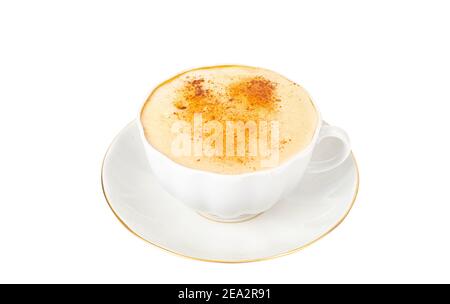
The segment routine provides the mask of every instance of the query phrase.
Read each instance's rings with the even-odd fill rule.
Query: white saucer
[[[277,204],[270,210],[250,220],[239,223],[220,223],[204,217],[182,204],[163,190],[153,176],[139,138],[137,123],[136,120],[121,131],[111,145],[105,157],[102,170],[102,185],[107,202],[121,223],[134,234],[147,242],[165,250],[182,256],[204,261],[231,263],[258,261],[282,256],[301,250],[327,235],[343,221],[350,211],[356,198],[359,184],[358,170],[354,157],[350,157],[339,167],[329,172],[318,174],[307,174],[291,196]]]

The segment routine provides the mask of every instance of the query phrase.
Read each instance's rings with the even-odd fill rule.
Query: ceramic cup
[[[324,123],[318,110],[318,123],[313,138],[307,147],[299,152],[290,159],[273,168],[249,173],[231,175],[215,173],[189,168],[177,163],[153,147],[145,138],[144,131],[140,117],[140,112],[138,117],[140,134],[151,168],[155,176],[167,192],[194,210],[212,219],[228,222],[241,221],[255,216],[271,208],[292,190],[299,183],[305,172],[318,173],[331,170],[344,162],[351,152],[349,139],[346,133],[341,129]]]

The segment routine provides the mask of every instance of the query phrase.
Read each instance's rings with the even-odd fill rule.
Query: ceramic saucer
[[[203,261],[233,263],[258,261],[278,257],[298,251],[321,239],[337,227],[347,216],[355,201],[359,184],[358,169],[353,155],[337,168],[329,172],[318,174],[307,174],[291,195],[278,203],[270,210],[248,221],[237,223],[222,223],[206,218],[185,206],[162,189],[154,177],[150,168],[140,140],[136,120],[121,131],[111,145],[105,157],[102,170],[102,184],[105,197],[114,214],[129,231],[145,241],[167,251],[186,257]]]

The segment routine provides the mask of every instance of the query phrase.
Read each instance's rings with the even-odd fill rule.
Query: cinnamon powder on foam
[[[276,84],[268,80],[261,77],[248,78],[231,84],[227,87],[225,92],[220,92],[214,89],[214,84],[209,80],[207,89],[205,85],[206,80],[202,78],[191,80],[187,80],[182,88],[178,93],[179,96],[174,104],[178,110],[175,114],[178,118],[186,121],[191,122],[195,114],[201,113],[205,122],[212,120],[216,120],[221,122],[230,121],[253,121],[257,122],[262,119],[266,119],[265,114],[272,114],[278,107],[278,101],[275,97],[275,92]]]
[[[182,87],[177,94],[178,95],[174,102],[177,111],[173,113],[178,119],[192,123],[195,114],[201,113],[204,123],[215,120],[225,124],[226,121],[243,121],[241,122],[253,121],[257,123],[261,120],[270,121],[279,109],[279,100],[276,95],[276,88],[277,84],[261,76],[241,79],[228,85],[224,90],[218,89],[212,81],[202,78],[198,78],[191,80],[187,78]],[[251,157],[226,157],[214,157],[219,160],[225,159],[242,163],[254,159]],[[280,142],[280,146],[284,145],[287,141],[284,139]],[[236,134],[235,136],[235,146],[237,145]],[[248,143],[248,137],[246,134],[246,140]],[[225,148],[225,141],[223,145]]]

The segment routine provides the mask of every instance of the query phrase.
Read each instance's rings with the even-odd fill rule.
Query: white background
[[[450,109],[450,9],[448,1],[170,1],[2,1],[0,9],[0,282],[114,283],[197,283],[283,283],[450,282],[450,163],[449,129]],[[100,184],[100,167],[106,149],[113,138],[136,114],[140,105],[154,86],[176,73],[194,67],[228,63],[262,66],[277,71],[307,88],[321,109],[325,119],[346,129],[351,137],[361,173],[361,188],[355,207],[345,222],[329,236],[302,252],[271,261],[236,265],[212,264],[177,257],[146,244],[123,228],[110,211],[103,197]]]

